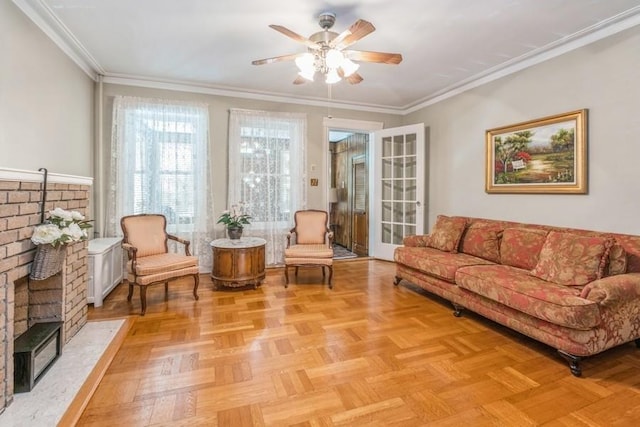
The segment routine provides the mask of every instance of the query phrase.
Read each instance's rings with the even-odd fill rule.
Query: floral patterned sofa
[[[395,286],[405,280],[452,302],[457,316],[466,308],[557,349],[560,355],[568,362],[573,375],[581,376],[580,362],[583,357],[593,355],[615,346],[634,341],[640,348],[640,236],[618,234],[468,217],[451,217],[439,215],[430,235],[407,236],[395,252],[396,272]]]

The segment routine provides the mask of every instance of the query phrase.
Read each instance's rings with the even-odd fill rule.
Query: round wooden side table
[[[211,276],[216,290],[220,287],[230,287],[232,288],[253,285],[254,289],[261,284],[265,276],[265,250],[266,240],[261,238],[253,237],[244,237],[240,239],[230,239],[226,238],[213,240],[210,244],[213,252],[213,267]]]

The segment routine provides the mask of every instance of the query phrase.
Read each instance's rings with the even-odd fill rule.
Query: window
[[[306,117],[301,114],[264,112],[260,111],[232,110],[230,115],[229,140],[229,206],[240,203],[252,218],[249,234],[267,239],[267,265],[282,264],[284,247],[286,243],[286,234],[293,223],[293,213],[306,205],[305,169],[306,133]]]
[[[112,143],[112,175],[108,218],[115,236],[120,234],[119,219],[124,215],[144,213],[163,213],[167,220],[167,229],[170,233],[177,234],[192,241],[193,252],[202,256],[201,265],[211,264],[205,258],[209,251],[204,241],[211,228],[208,212],[211,206],[208,188],[208,109],[206,105],[125,97],[116,97],[114,104]]]

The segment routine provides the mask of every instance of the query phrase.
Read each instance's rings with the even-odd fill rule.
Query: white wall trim
[[[0,180],[7,181],[36,182],[42,182],[44,176],[43,172],[37,171],[22,170],[0,167]],[[49,172],[47,178],[50,183],[85,185],[91,186],[93,183],[93,177],[86,177],[63,174]]]

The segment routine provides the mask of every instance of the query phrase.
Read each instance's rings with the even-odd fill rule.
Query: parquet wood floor
[[[285,290],[282,269],[269,270],[265,283],[256,290],[250,289],[214,291],[207,275],[201,275],[200,301],[193,301],[189,279],[171,284],[169,300],[165,301],[163,285],[148,291],[148,310],[145,317],[134,315],[135,322],[78,423],[82,426],[387,426],[640,426],[640,352],[632,343],[584,360],[582,378],[573,377],[564,361],[552,349],[467,311],[462,318],[454,318],[450,304],[404,283],[393,287],[394,264],[382,261],[361,259],[335,262],[333,291],[317,282],[322,278],[318,269],[300,270],[300,276]],[[121,284],[106,300],[102,308],[89,310],[90,319],[119,317],[140,312],[137,290],[131,305],[126,302],[127,289]]]

